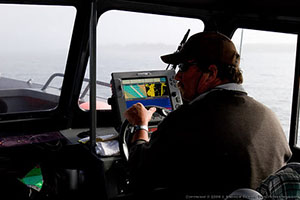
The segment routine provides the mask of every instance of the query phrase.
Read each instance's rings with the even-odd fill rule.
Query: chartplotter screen
[[[172,111],[179,107],[182,103],[181,96],[179,91],[176,85],[176,81],[174,78],[175,74],[174,70],[158,70],[156,71],[145,71],[123,72],[118,72],[112,73],[112,88],[114,103],[113,109],[117,112],[120,119],[122,122],[124,119],[124,112],[130,107],[134,104],[139,102],[146,106],[158,106],[163,107]]]
[[[170,95],[167,83],[167,79],[164,77],[158,77],[156,78],[133,79],[122,80],[122,88],[123,90],[127,108],[131,107],[134,104],[139,102],[146,106],[151,105],[155,105],[167,108],[167,109],[172,110],[172,107],[170,99]]]

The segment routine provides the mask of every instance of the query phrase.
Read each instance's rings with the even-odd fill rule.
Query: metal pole
[[[95,153],[96,139],[97,118],[96,107],[96,34],[97,18],[97,14],[96,1],[92,1],[91,4],[91,9],[90,30],[90,41],[89,45],[90,57],[90,105],[90,116],[91,120],[90,129],[90,150]]]
[[[244,33],[244,29],[241,29],[241,33],[240,44],[239,53],[241,58],[242,52],[243,38]]]

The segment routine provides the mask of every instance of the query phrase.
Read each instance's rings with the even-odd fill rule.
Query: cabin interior
[[[197,0],[62,0],[9,0],[0,0],[0,42],[0,97],[7,105],[2,111],[0,101],[0,154],[12,156],[19,164],[11,171],[20,171],[20,176],[25,176],[24,172],[34,167],[29,163],[37,163],[44,173],[44,186],[55,199],[69,199],[79,197],[98,197],[102,199],[130,199],[131,191],[126,162],[122,153],[100,152],[96,148],[99,138],[109,138],[117,141],[121,130],[123,105],[118,107],[114,93],[112,73],[124,72],[128,75],[135,71],[166,70],[167,66],[160,59],[161,55],[175,51],[189,29],[189,35],[204,31],[217,31],[226,35],[232,39],[241,56],[241,65],[244,75],[244,86],[251,95],[271,108],[279,117],[293,154],[291,162],[300,162],[300,140],[298,140],[299,104],[299,46],[298,39],[300,24],[299,2],[290,0],[241,1]],[[172,98],[172,106],[182,102],[174,92]],[[19,188],[13,184],[15,188],[10,188],[6,191],[23,191],[23,185]],[[78,140],[90,136],[90,141],[86,143]],[[17,157],[20,152],[27,152],[25,157]]]

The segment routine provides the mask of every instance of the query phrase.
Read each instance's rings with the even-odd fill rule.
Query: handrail
[[[89,90],[90,86],[89,80],[88,78],[84,78],[84,82],[88,82],[88,83],[80,96],[79,100],[80,99],[83,99],[87,94]],[[112,86],[108,83],[102,81],[98,81],[97,79],[96,84],[99,85],[107,87],[111,87]]]
[[[64,74],[62,73],[55,73],[51,75],[41,89],[43,91],[47,89],[53,80],[54,78],[59,77],[64,77]],[[85,87],[79,99],[83,99],[87,94],[90,88],[90,79],[88,78],[84,78],[83,80],[84,82],[88,82],[88,83]],[[96,84],[99,85],[107,87],[111,87],[111,85],[110,84],[106,82],[100,81],[99,82],[97,79]],[[100,96],[99,98],[101,98]]]
[[[48,79],[44,85],[41,89],[41,90],[45,91],[43,90],[47,89],[50,84],[54,78],[59,77],[64,77],[64,74],[60,73],[55,73],[51,75]]]

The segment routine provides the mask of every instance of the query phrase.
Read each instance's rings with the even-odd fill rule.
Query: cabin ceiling
[[[124,10],[141,12],[179,16],[199,18],[206,24],[206,30],[216,30],[228,35],[231,35],[232,31],[237,27],[250,28],[282,32],[298,33],[300,26],[300,1],[292,0],[244,0],[240,1],[234,0],[97,0],[100,4],[99,9],[103,8],[102,12],[108,9],[124,9]]]
[[[180,9],[182,8],[197,9],[209,11],[217,13],[224,13],[232,15],[239,14],[249,15],[256,14],[266,15],[270,16],[295,17],[300,17],[300,1],[296,0],[231,0],[95,0],[104,4],[126,4],[126,2],[130,4],[136,4],[145,3],[151,5],[176,7]],[[61,4],[78,5],[87,4],[94,0],[24,0],[0,0],[0,2],[5,3],[46,4]]]
[[[280,15],[290,17],[299,17],[300,15],[299,8],[300,10],[300,2],[296,0],[239,0],[241,1],[235,0],[126,0],[129,2],[142,2],[147,3],[164,5],[185,8],[195,8],[204,10],[208,10],[218,12],[223,12],[235,14],[241,13],[248,14],[256,14],[258,13],[266,15]]]

